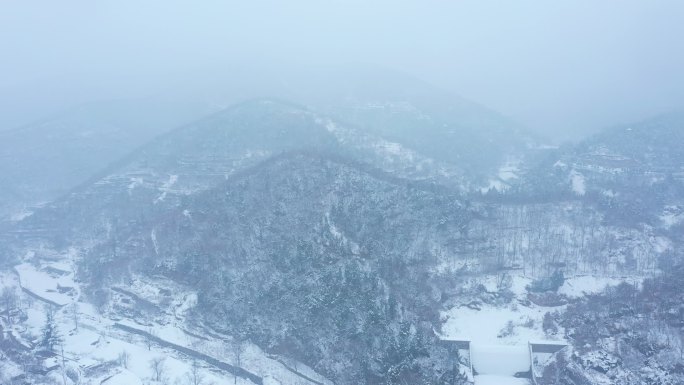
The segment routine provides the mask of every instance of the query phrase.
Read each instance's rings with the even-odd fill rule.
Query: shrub
[[[563,284],[565,279],[563,274],[561,270],[556,270],[550,277],[542,278],[536,280],[532,282],[526,287],[528,291],[533,292],[548,292],[546,291],[556,292]]]

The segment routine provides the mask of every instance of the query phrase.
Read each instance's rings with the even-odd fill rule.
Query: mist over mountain
[[[3,186],[0,213],[3,220],[20,218],[31,212],[31,207],[49,202],[59,197],[148,140],[184,122],[205,114],[209,109],[196,103],[176,103],[160,100],[120,100],[112,101],[94,102],[53,115],[25,126],[0,132],[0,156],[4,160],[0,165]]]
[[[37,4],[30,1],[3,6],[0,15],[0,157],[0,385],[533,385],[684,384],[684,310],[681,303],[684,265],[684,134],[682,57],[675,47],[683,8],[674,2],[525,2],[379,3],[256,0],[252,2],[180,4],[166,2]]]
[[[22,219],[5,225],[6,255],[27,255],[29,261],[73,259],[74,277],[85,290],[82,298],[96,304],[100,312],[116,319],[125,314],[143,326],[165,321],[162,303],[139,308],[140,296],[118,288],[151,277],[168,280],[196,293],[196,302],[182,321],[197,331],[224,333],[252,343],[268,352],[301,362],[327,378],[340,383],[393,383],[405,378],[432,383],[470,378],[467,372],[449,364],[452,351],[442,344],[443,309],[481,301],[499,306],[517,296],[510,286],[499,286],[484,299],[478,289],[468,289],[471,275],[508,277],[512,271],[541,281],[561,270],[567,276],[651,275],[667,260],[677,259],[680,239],[676,234],[682,185],[678,147],[628,135],[642,127],[658,127],[658,135],[669,136],[680,127],[675,115],[607,132],[572,146],[545,150],[519,134],[519,127],[510,123],[509,135],[521,138],[521,144],[497,148],[497,153],[511,152],[488,165],[464,167],[468,153],[451,158],[434,151],[425,151],[408,138],[412,135],[445,136],[442,127],[419,122],[450,118],[457,122],[459,115],[419,112],[387,103],[378,111],[346,124],[341,113],[324,114],[289,102],[259,98],[233,106],[158,136],[94,175],[67,194]],[[416,131],[393,137],[367,127],[402,116]],[[481,117],[481,137],[503,135],[490,122],[508,122],[487,110],[468,104]],[[663,191],[638,212],[626,211],[623,204],[633,204],[634,188]],[[481,147],[477,154],[491,152],[495,142],[474,140],[469,148]],[[644,153],[658,145],[658,155],[634,159],[629,154]],[[501,183],[482,184],[487,175]],[[450,132],[469,138],[467,130]],[[546,190],[537,189],[541,178]],[[9,258],[10,266],[22,260]]]
[[[412,152],[421,153],[427,160],[441,162],[449,173],[468,174],[469,182],[485,183],[503,160],[521,157],[525,147],[539,141],[535,136],[526,134],[521,126],[486,108],[465,100],[403,74],[359,67],[347,70],[333,69],[320,70],[306,77],[296,72],[271,80],[282,79],[286,85],[282,87],[268,87],[266,93],[283,101],[292,100],[320,114],[322,119],[328,117],[340,122],[350,133],[339,130],[334,135],[346,135],[346,141],[357,141],[356,146],[375,146],[377,152],[384,150],[389,157],[410,156]],[[226,84],[227,90],[206,95],[196,89],[180,100],[157,97],[140,100],[105,101],[80,106],[23,127],[3,132],[1,148],[6,159],[4,178],[7,188],[2,211],[6,219],[23,217],[31,212],[31,207],[55,199],[151,139],[211,112],[237,103],[233,82]],[[16,161],[18,154],[27,154],[22,162]],[[443,143],[461,143],[456,147],[443,145]],[[287,138],[296,143],[299,137]],[[390,155],[391,151],[406,153]]]
[[[473,178],[482,177],[492,173],[507,159],[521,156],[526,147],[540,140],[520,124],[492,110],[416,79],[401,74],[388,71],[366,69],[354,71],[339,71],[328,77],[343,79],[343,85],[333,88],[326,87],[310,96],[311,104],[318,109],[388,139],[440,160],[456,164],[469,172]]]

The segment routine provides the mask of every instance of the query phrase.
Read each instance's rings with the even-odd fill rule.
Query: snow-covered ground
[[[477,374],[474,378],[476,384],[493,384],[497,385],[520,384],[529,384],[529,379],[512,377],[517,373],[527,372],[530,368],[530,359],[528,343],[566,343],[560,338],[562,331],[552,336],[547,335],[542,328],[544,315],[549,312],[564,311],[565,306],[546,307],[537,305],[526,300],[528,293],[526,287],[533,280],[520,276],[513,276],[510,288],[514,295],[514,299],[510,303],[498,306],[485,304],[474,306],[456,306],[443,312],[442,339],[471,341],[471,358],[473,369]],[[622,282],[636,283],[640,282],[640,278],[616,278],[593,276],[568,277],[558,292],[570,298],[576,298],[587,294],[598,293],[610,285],[616,285]],[[478,277],[478,282],[482,284],[488,292],[495,292],[497,277],[493,276]],[[546,358],[538,362],[543,364]]]
[[[47,265],[41,268],[35,266],[27,263],[24,263],[14,267],[17,273],[18,273],[22,288],[27,291],[37,296],[45,299],[58,306],[63,306],[72,302],[73,298],[77,293],[70,267],[64,263]]]
[[[530,363],[528,346],[526,344],[514,345],[493,345],[478,343],[471,343],[471,358],[474,370],[480,375],[489,375],[512,376],[516,374],[525,372],[530,369]]]
[[[55,315],[57,327],[64,341],[64,353],[67,363],[67,367],[77,371],[90,380],[104,381],[101,384],[116,385],[126,385],[148,383],[152,380],[153,374],[151,367],[151,361],[160,358],[164,360],[164,379],[171,381],[184,381],[186,376],[191,372],[191,363],[186,356],[154,344],[148,346],[144,340],[126,334],[113,329],[113,321],[101,316],[90,304],[74,302],[57,311]],[[32,336],[31,340],[37,340],[46,321],[46,304],[38,300],[28,301],[26,310],[27,320],[14,328],[23,336]],[[218,372],[208,365],[201,363],[199,371],[206,381],[217,383],[232,383],[236,380],[230,374]],[[127,364],[120,363],[108,370],[91,376],[86,375],[91,369],[105,363],[120,361],[125,354]],[[236,383],[244,385],[252,383],[239,377]]]
[[[570,179],[572,190],[576,195],[582,196],[586,194],[586,182],[584,176],[580,173],[574,170],[570,174]]]
[[[519,166],[521,161],[517,159],[515,160],[509,160],[502,165],[495,176],[489,179],[486,186],[481,187],[479,190],[483,195],[490,191],[503,192],[510,188],[510,182],[519,178],[520,170]]]
[[[520,164],[520,160],[510,160],[501,167],[498,172],[498,178],[506,182],[515,179],[519,178],[520,170],[519,166]]]
[[[489,345],[526,345],[531,340],[548,339],[541,327],[544,314],[559,309],[543,307],[532,304],[524,306],[517,301],[526,299],[527,292],[525,288],[532,280],[521,276],[513,276],[511,290],[516,298],[505,306],[481,305],[480,310],[462,306],[458,306],[450,309],[443,313],[443,319],[446,320],[442,327],[442,336],[447,339],[466,340]],[[491,292],[496,291],[496,277],[487,276],[482,278],[482,284]],[[509,333],[504,333],[507,329],[511,329]]]
[[[580,276],[567,279],[563,286],[559,289],[559,293],[571,298],[578,298],[587,295],[600,293],[608,286],[615,286],[623,282],[627,282],[631,284],[641,282],[642,278],[627,278],[623,277],[619,278],[615,277],[604,277],[587,275],[585,276]]]
[[[0,274],[2,287],[24,288],[20,301],[27,319],[12,326],[11,333],[28,346],[36,342],[46,321],[46,306],[53,306],[58,328],[64,339],[64,354],[68,367],[100,383],[113,385],[151,383],[152,373],[150,365],[155,358],[163,358],[166,380],[181,381],[192,371],[192,358],[172,346],[179,346],[227,364],[239,366],[273,384],[313,384],[307,377],[323,384],[331,384],[328,380],[303,364],[268,355],[255,345],[245,343],[238,362],[231,336],[219,335],[187,322],[188,311],[197,303],[197,293],[164,278],[135,278],[117,287],[111,296],[116,305],[103,312],[82,301],[80,287],[74,279],[72,255],[65,255],[61,260],[51,256],[50,261],[38,261],[32,256],[31,261],[15,266],[14,271]],[[547,311],[564,311],[564,306],[544,307],[527,301],[527,286],[532,279],[513,275],[510,287],[515,299],[504,305],[456,306],[443,312],[443,338],[472,341],[470,353],[474,369],[478,374],[474,379],[476,384],[496,384],[500,385],[529,383],[526,379],[514,378],[514,374],[530,370],[528,342],[555,338],[543,332],[542,321]],[[571,298],[601,291],[608,285],[615,285],[626,280],[630,283],[641,282],[636,278],[611,278],[592,276],[580,276],[568,278],[558,293]],[[198,358],[198,372],[208,380],[218,384],[235,382],[235,377],[230,373]],[[116,312],[137,300],[162,310],[149,317],[132,318],[131,313]],[[489,293],[497,291],[497,276],[477,277]],[[0,367],[4,373],[17,373],[19,367],[4,363]],[[140,333],[148,333],[166,343],[151,343]],[[94,374],[89,372],[108,362],[116,364]],[[140,332],[134,333],[115,327],[115,322]],[[238,378],[237,384],[250,384],[249,380]],[[300,375],[291,372],[295,366]],[[125,355],[127,364],[121,363]]]
[[[487,186],[481,188],[480,191],[482,194],[486,194],[490,191],[502,192],[508,189],[509,185],[502,181],[498,179],[490,179],[488,182]]]
[[[509,376],[491,375],[481,375],[475,377],[474,385],[528,385],[532,383],[529,380],[524,378],[517,378]]]
[[[10,221],[15,222],[19,222],[33,215],[33,212],[25,208],[20,211],[14,213],[10,215]]]
[[[129,293],[135,298],[162,309],[161,314],[143,320],[127,318],[127,314],[115,314],[110,307],[105,313],[82,301],[80,289],[73,278],[72,256],[66,256],[61,260],[26,263],[15,266],[14,271],[0,274],[0,282],[3,287],[14,287],[20,295],[20,303],[26,318],[10,327],[12,335],[28,347],[39,341],[49,307],[54,312],[56,325],[63,339],[65,370],[70,369],[80,374],[81,379],[109,385],[126,385],[172,383],[185,383],[189,374],[193,372],[193,357],[188,356],[188,352],[195,352],[195,371],[204,378],[204,383],[253,385],[250,380],[238,377],[202,358],[208,357],[219,362],[240,367],[264,379],[264,384],[314,384],[306,378],[328,385],[330,381],[301,363],[285,364],[285,360],[270,356],[253,344],[244,343],[238,357],[231,336],[209,334],[187,322],[185,318],[188,309],[196,304],[196,294],[161,278],[128,282],[114,297],[119,298]],[[163,382],[154,381],[151,362],[156,359],[163,359]],[[151,335],[169,344],[157,342],[136,333],[131,333],[115,326],[115,322]],[[0,362],[0,369],[4,375],[16,375],[20,373],[19,366]],[[51,373],[55,381],[64,382],[59,368]],[[172,346],[178,346],[188,350],[182,351]],[[301,375],[292,372],[294,366]]]
[[[669,205],[664,208],[663,212],[659,217],[662,223],[665,228],[669,228],[684,222],[684,207],[680,206],[673,205]]]
[[[517,304],[504,307],[484,307],[480,310],[465,308],[451,309],[448,313],[448,319],[443,326],[443,338],[459,340],[469,340],[477,343],[509,345],[527,344],[528,340],[542,339],[546,337],[541,328],[542,316],[551,309],[533,306],[529,307],[522,307]],[[510,334],[501,333],[507,329],[510,322],[513,326]]]
[[[526,286],[533,281],[522,276],[513,276],[511,290],[515,296],[514,300],[504,306],[482,305],[479,310],[464,306],[457,306],[447,310],[442,315],[445,322],[442,327],[442,337],[447,339],[464,340],[488,344],[500,344],[507,345],[526,344],[530,341],[550,340],[542,329],[542,319],[547,312],[560,311],[564,310],[564,306],[547,307],[525,302],[527,295]],[[640,277],[604,277],[587,275],[567,278],[557,292],[570,298],[575,298],[590,294],[599,293],[608,286],[613,286],[623,282],[638,284],[642,281]],[[492,292],[496,291],[496,276],[486,276],[481,278],[482,283],[488,291]]]

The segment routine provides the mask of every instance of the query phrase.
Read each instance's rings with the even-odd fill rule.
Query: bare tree
[[[65,385],[67,385],[67,374],[66,361],[64,353],[64,345],[63,341],[60,341],[60,345],[61,365],[61,372],[63,383]]]
[[[118,356],[117,361],[119,365],[126,369],[128,369],[128,364],[130,357],[129,353],[125,350],[123,350]]]
[[[677,349],[679,353],[680,359],[680,360],[684,360],[684,331],[680,331],[678,334],[678,342]]]
[[[246,342],[242,339],[235,337],[231,342],[231,349],[233,353],[235,360],[235,365],[239,367],[242,365],[242,358],[244,353],[246,349]]]
[[[153,342],[152,338],[151,338],[154,334],[152,327],[147,329],[147,334],[145,337],[145,342],[149,352],[151,349]]]
[[[153,373],[153,376],[156,382],[164,381],[163,380],[165,376],[165,357],[156,357],[149,361],[149,366]]]
[[[199,364],[196,359],[193,359],[190,372],[186,374],[186,383],[189,385],[210,385],[205,382],[205,376],[201,372],[201,368]]]
[[[232,340],[230,345],[235,359],[235,366],[241,367],[242,363],[242,357],[244,352],[246,348],[246,342],[242,339],[235,336]],[[237,379],[238,377],[236,373],[234,376],[234,383],[237,384]]]
[[[17,304],[17,295],[15,289],[12,287],[4,287],[0,295],[0,299],[5,309],[7,321],[11,326],[12,323],[11,314]]]
[[[33,297],[29,296],[24,296],[23,299],[22,303],[22,307],[24,307],[28,309],[31,309],[35,303],[35,301]]]
[[[105,331],[105,329],[100,329],[99,334],[99,340],[102,342],[106,342],[107,340],[107,335]]]
[[[79,310],[80,310],[79,306],[77,302],[74,302],[70,307],[70,311],[74,325],[74,330],[78,332],[79,322]]]
[[[512,279],[510,275],[506,272],[504,270],[503,272],[499,272],[496,277],[496,283],[497,291],[502,292],[508,290],[510,290],[512,286]]]

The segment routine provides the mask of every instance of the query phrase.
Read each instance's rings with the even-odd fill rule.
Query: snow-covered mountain
[[[14,269],[4,275],[5,286],[22,289],[21,300],[32,298],[56,308],[54,321],[43,321],[44,311],[32,305],[5,305],[7,370],[22,371],[18,363],[44,339],[40,335],[51,322],[61,330],[70,364],[53,362],[47,377],[73,370],[83,381],[160,381],[149,371],[156,356],[168,357],[180,371],[168,375],[182,381],[194,373],[220,382],[376,384],[395,383],[459,383],[485,373],[483,361],[468,362],[471,353],[511,351],[518,355],[532,338],[548,338],[574,344],[581,340],[568,333],[577,326],[561,317],[567,307],[580,306],[585,294],[599,293],[605,285],[628,281],[634,286],[681,258],[681,235],[676,235],[682,186],[680,149],[666,140],[682,134],[678,119],[670,117],[604,133],[577,145],[542,151],[503,118],[479,108],[416,88],[390,88],[375,96],[353,91],[346,102],[318,101],[322,112],[283,101],[263,99],[244,102],[168,132],[118,159],[60,198],[2,228],[3,266]],[[479,338],[473,352],[452,349],[440,339],[462,337]],[[511,348],[483,349],[483,341],[515,345]],[[543,363],[522,376],[544,377]],[[501,316],[505,323],[485,322],[488,314]],[[50,365],[50,356],[30,361],[36,365]],[[123,350],[138,360],[128,368]],[[502,185],[482,189],[492,177]],[[645,211],[624,210],[625,205],[640,205]],[[482,324],[480,332],[459,321]],[[82,319],[82,329],[68,325]],[[661,139],[644,139],[645,131]]]
[[[60,255],[73,254],[89,300],[111,307],[112,289],[135,275],[164,276],[199,290],[199,301],[194,314],[213,313],[187,321],[198,327],[207,323],[211,329],[248,338],[269,351],[305,362],[331,378],[348,383],[358,381],[383,381],[393,364],[401,374],[404,356],[369,368],[364,365],[375,354],[399,354],[389,340],[399,340],[429,350],[439,370],[414,367],[415,377],[438,378],[451,372],[445,351],[438,346],[432,327],[439,327],[437,282],[424,280],[440,259],[433,249],[450,248],[470,214],[454,188],[435,184],[445,173],[433,171],[440,164],[395,145],[387,152],[387,141],[365,134],[356,134],[331,120],[287,103],[253,100],[167,134],[114,165],[91,184],[81,187],[14,226],[10,232],[27,242],[22,246]],[[353,348],[339,343],[340,336],[372,333],[384,336]],[[292,298],[276,308],[257,305],[284,290],[293,292]],[[358,320],[353,330],[338,323],[341,317]],[[327,314],[309,306],[321,306],[332,300]],[[310,304],[294,292],[316,297]],[[312,281],[298,279],[303,273],[311,276]],[[291,288],[279,287],[279,282],[290,282]],[[318,350],[311,350],[315,340],[321,343]],[[393,211],[394,221],[383,218]],[[425,161],[431,168],[415,167]],[[415,356],[415,365],[426,365]],[[248,303],[253,312],[241,307]],[[228,293],[240,296],[231,300]]]
[[[76,107],[19,128],[0,131],[0,182],[3,187],[0,191],[0,221],[12,220],[17,221],[30,214],[35,206],[48,203],[60,197],[76,186],[86,181],[94,174],[156,136],[187,121],[194,120],[206,113],[207,108],[199,104],[187,102],[177,102],[154,99],[140,99],[96,102]]]
[[[311,91],[301,90],[295,96],[314,108],[325,113],[435,159],[456,165],[474,181],[480,183],[497,174],[498,170],[506,162],[524,156],[539,139],[520,124],[486,107],[399,72],[367,68],[332,71],[320,74],[311,81],[315,85]]]

